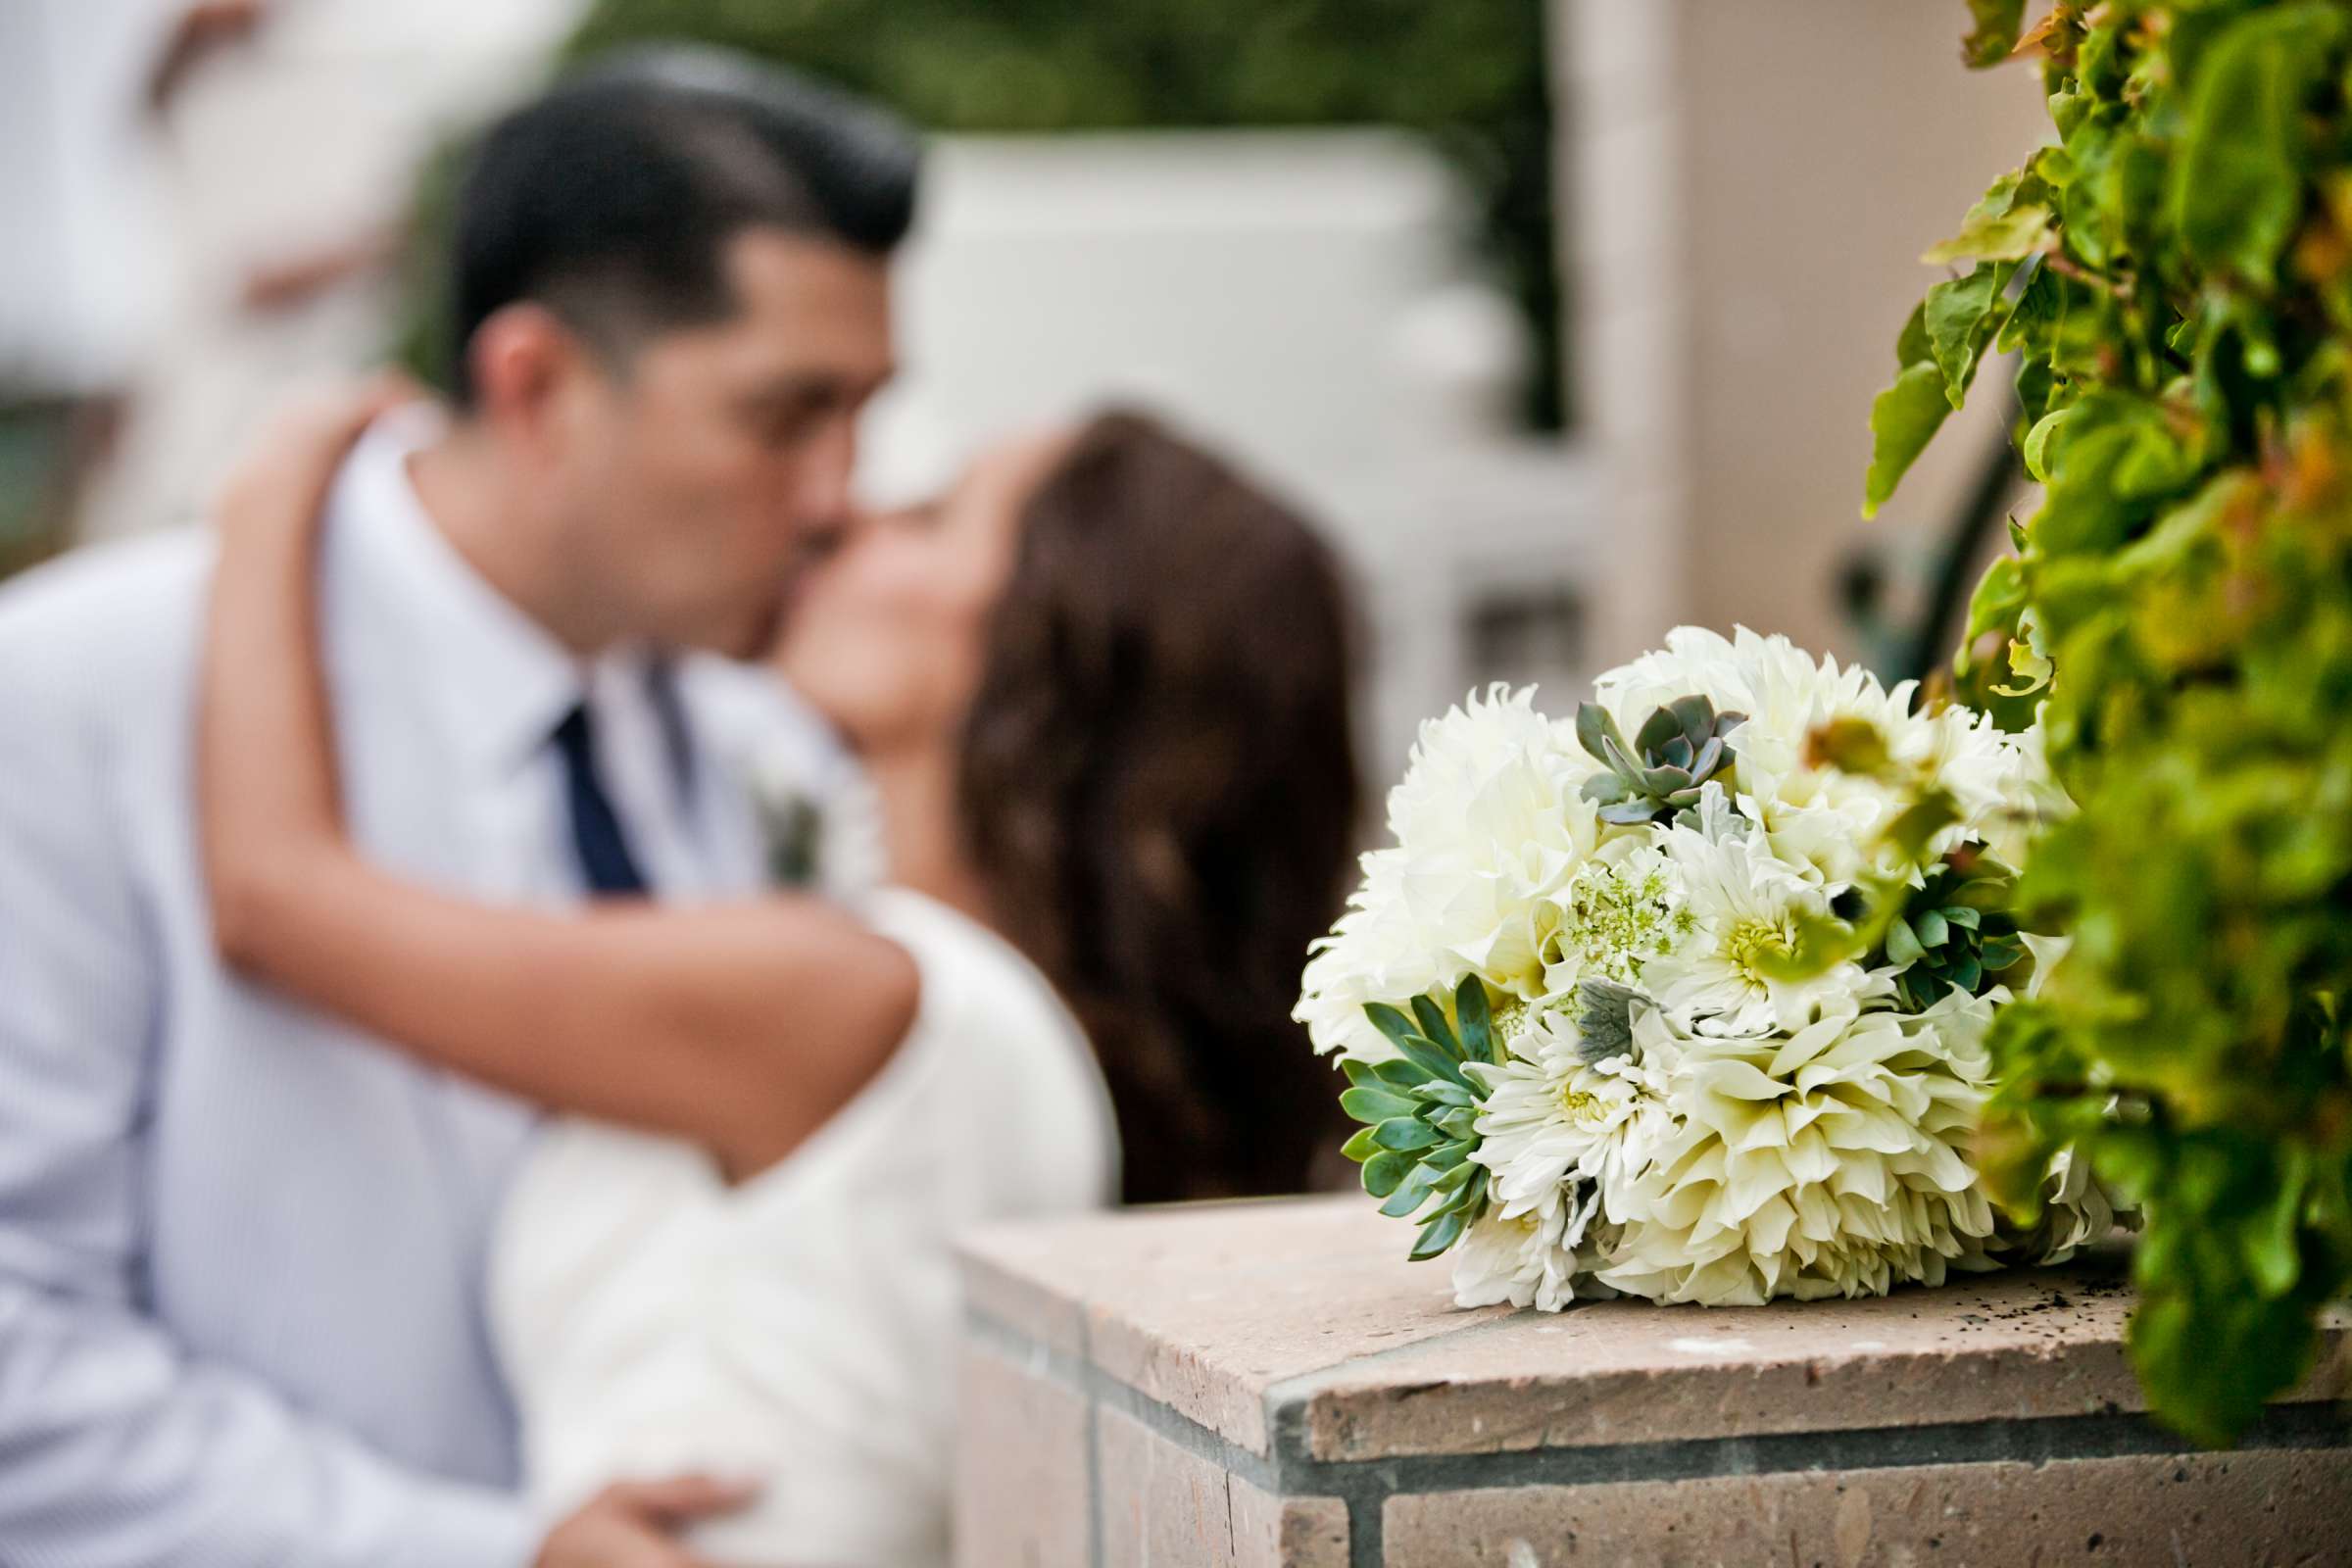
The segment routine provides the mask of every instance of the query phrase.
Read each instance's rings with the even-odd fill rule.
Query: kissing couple
[[[999,446],[931,503],[868,515],[850,500],[858,418],[893,370],[889,263],[914,209],[916,142],[874,108],[723,54],[658,52],[568,80],[489,130],[464,185],[444,293],[459,375],[446,407],[375,390],[299,412],[246,461],[211,530],[80,554],[0,593],[0,1558],[43,1568],[682,1568],[690,1563],[904,1565],[944,1561],[957,1312],[951,1238],[975,1221],[1142,1201],[1297,1191],[1332,1139],[1330,1086],[1287,1019],[1306,943],[1330,923],[1355,828],[1346,602],[1333,557],[1300,518],[1212,454],[1126,412]],[[885,870],[785,887],[753,787],[814,713],[861,766]]]

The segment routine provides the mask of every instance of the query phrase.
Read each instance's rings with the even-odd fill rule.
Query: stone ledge
[[[967,1423],[957,1520],[959,1562],[1218,1564],[1218,1568],[1613,1561],[1746,1562],[1757,1551],[1828,1563],[1892,1562],[1947,1537],[1982,1562],[2010,1514],[2117,1544],[2112,1561],[2176,1561],[2165,1540],[2203,1544],[2189,1561],[2296,1561],[2281,1540],[2352,1541],[2352,1412],[2346,1409],[2346,1314],[2335,1314],[2324,1370],[2260,1423],[2238,1455],[2203,1456],[2143,1415],[2119,1340],[2130,1298],[2113,1256],[2064,1270],[1986,1276],[1878,1300],[1713,1310],[1610,1301],[1556,1315],[1450,1309],[1443,1269],[1400,1259],[1400,1229],[1355,1198],[1148,1211],[997,1231],[968,1249]],[[1066,1555],[1083,1520],[1088,1553]],[[1740,1532],[1768,1517],[1771,1539]]]

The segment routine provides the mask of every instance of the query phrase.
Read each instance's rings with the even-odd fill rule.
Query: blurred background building
[[[1937,558],[1986,475],[2003,411],[1983,397],[1873,525],[1856,518],[1871,396],[1891,375],[1893,336],[1923,281],[1914,257],[1954,225],[1986,170],[2018,161],[2038,133],[2031,73],[1973,77],[1958,69],[1959,5],[1840,0],[1131,0],[1089,6],[1054,0],[9,0],[0,6],[0,569],[72,526],[91,538],[187,522],[254,421],[297,385],[366,365],[399,343],[428,370],[432,216],[466,127],[564,64],[644,39],[690,36],[748,48],[877,95],[943,135],[918,241],[903,262],[906,378],[873,422],[867,464],[880,494],[935,483],[979,439],[1110,397],[1147,401],[1242,454],[1323,514],[1359,573],[1372,633],[1371,766],[1392,771],[1417,720],[1483,679],[1540,680],[1555,701],[1679,620],[1746,624],[1894,664],[1929,608]]]

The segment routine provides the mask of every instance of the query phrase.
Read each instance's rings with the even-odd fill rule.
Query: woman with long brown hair
[[[801,587],[776,668],[863,762],[877,805],[889,883],[855,910],[785,893],[745,906],[665,906],[616,900],[572,916],[487,907],[408,884],[362,861],[343,835],[312,624],[313,517],[348,429],[323,427],[258,462],[225,510],[202,716],[204,829],[219,944],[246,971],[426,1057],[556,1111],[516,1178],[492,1254],[490,1320],[523,1420],[528,1484],[552,1510],[624,1475],[700,1470],[759,1477],[757,1503],[695,1534],[695,1548],[717,1560],[916,1563],[943,1554],[952,1231],[978,1219],[1133,1201],[1298,1191],[1333,1141],[1331,1085],[1287,1019],[1304,948],[1332,917],[1355,824],[1345,597],[1333,559],[1305,523],[1219,460],[1142,416],[1118,414],[991,453],[938,503],[865,520]],[[863,1037],[814,1039],[794,1021],[829,952],[869,960],[876,932],[905,949],[920,991],[911,1027],[891,1007],[832,1009]]]

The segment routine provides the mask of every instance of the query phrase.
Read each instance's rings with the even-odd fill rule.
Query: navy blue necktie
[[[616,813],[600,780],[595,763],[592,723],[585,701],[566,713],[553,736],[564,765],[573,844],[586,886],[596,896],[640,896],[649,891]]]

